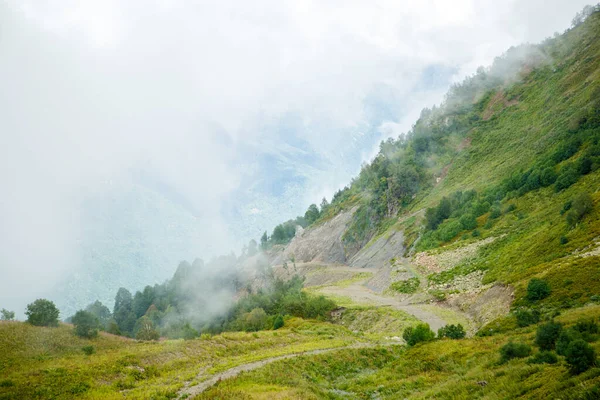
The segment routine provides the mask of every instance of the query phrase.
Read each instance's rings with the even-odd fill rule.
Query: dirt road
[[[347,287],[331,286],[322,288],[318,291],[325,295],[329,294],[339,296],[349,297],[355,303],[361,305],[389,306],[398,310],[403,311],[429,324],[432,330],[436,331],[443,326],[447,324],[442,318],[428,311],[421,309],[418,305],[410,304],[408,300],[401,300],[394,297],[390,297],[378,294],[364,286],[363,282],[357,282]]]

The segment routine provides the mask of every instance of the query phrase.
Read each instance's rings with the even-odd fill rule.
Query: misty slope
[[[128,186],[111,187],[103,196],[91,197],[85,204],[83,218],[84,229],[81,234],[80,249],[80,262],[74,273],[65,278],[63,282],[56,291],[59,297],[55,297],[64,317],[71,315],[78,309],[98,299],[110,306],[119,287],[125,287],[135,291],[149,284],[161,283],[172,276],[176,266],[183,259],[194,259],[196,253],[200,252],[202,237],[197,218],[187,209],[160,192],[141,184],[132,184]]]
[[[379,155],[343,190],[338,192],[321,218],[292,243],[295,248],[301,247],[302,237],[308,237],[338,213],[358,207],[338,244],[343,246],[347,260],[356,254],[378,253],[371,251],[397,232],[403,232],[406,255],[414,255],[414,251],[454,249],[489,237],[501,238],[483,247],[476,258],[453,266],[450,271],[429,271],[437,283],[449,283],[457,277],[480,271],[484,273],[483,283],[499,282],[516,285],[518,298],[522,297],[524,284],[532,276],[547,276],[556,289],[547,301],[565,306],[582,305],[599,290],[596,243],[600,230],[598,207],[600,172],[600,40],[600,14],[595,13],[584,23],[536,46],[524,46],[510,50],[487,70],[481,69],[477,74],[451,89],[441,107],[425,110],[410,132],[404,137],[382,143]],[[583,192],[591,202],[575,222],[568,222],[568,207]],[[448,214],[433,222],[443,197],[448,205]],[[561,276],[570,276],[567,284],[560,281]],[[590,257],[577,257],[584,253]]]
[[[600,11],[573,28],[539,45],[516,48],[450,91],[443,106],[425,110],[410,132],[401,138],[382,143],[380,153],[321,213],[320,218],[285,246],[278,244],[265,254],[231,259],[233,264],[248,263],[256,278],[268,282],[274,272],[285,275],[296,289],[288,305],[301,308],[296,300],[320,290],[321,282],[342,288],[377,283],[381,304],[358,307],[342,295],[329,297],[349,309],[336,321],[326,308],[319,308],[337,324],[318,322],[307,314],[285,319],[285,327],[275,332],[274,323],[264,324],[259,332],[207,334],[203,326],[201,338],[142,343],[105,334],[94,340],[69,340],[71,327],[39,328],[12,322],[0,323],[0,372],[11,372],[0,384],[0,397],[42,398],[46,397],[175,398],[189,387],[207,381],[216,384],[197,398],[220,399],[308,398],[313,399],[372,398],[391,399],[549,398],[594,399],[600,395],[600,369],[595,356],[600,349],[600,85]],[[385,296],[418,301],[410,304],[431,312],[457,310],[476,319],[477,334],[454,340],[432,336],[423,342],[400,347],[398,333],[419,322],[385,306]],[[220,382],[217,373],[275,356],[335,347],[339,351],[276,361],[254,371]],[[239,286],[237,307],[251,312],[240,314],[246,322],[255,310],[269,308],[269,291],[255,290],[248,280]],[[557,335],[545,353],[541,343],[548,339],[538,333],[550,325]],[[302,282],[291,277],[301,269],[313,287],[302,289]],[[157,296],[150,296],[138,314],[150,314]],[[96,344],[98,355],[84,356],[79,346]],[[336,283],[317,276],[338,269]],[[580,357],[572,348],[575,343],[595,357]],[[564,352],[558,350],[559,330],[567,344]],[[574,370],[573,364],[585,358],[585,370]],[[375,348],[346,348],[355,344],[379,345]],[[328,266],[320,264],[345,263],[350,266]],[[331,308],[333,302],[316,299]],[[286,299],[285,284],[278,282]],[[376,333],[363,328],[381,327]],[[267,260],[280,265],[270,269]]]

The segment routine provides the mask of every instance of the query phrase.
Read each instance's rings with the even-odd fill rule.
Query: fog
[[[539,41],[568,27],[573,16],[586,1],[313,1],[124,1],[9,0],[0,4],[0,305],[22,315],[25,305],[40,296],[64,296],[65,287],[80,291],[64,304],[81,307],[97,296],[106,302],[122,284],[133,290],[171,277],[179,260],[229,253],[274,225],[304,212],[307,206],[346,184],[384,138],[406,132],[424,107],[440,102],[448,87],[488,63],[514,44]]]

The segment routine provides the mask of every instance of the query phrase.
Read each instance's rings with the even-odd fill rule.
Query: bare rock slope
[[[347,259],[345,250],[342,241],[342,237],[348,226],[356,209],[354,208],[350,210],[342,212],[330,220],[316,226],[307,229],[298,234],[282,252],[278,254],[273,261],[275,265],[294,260],[297,262],[321,262],[331,264],[342,263],[346,263]]]
[[[350,259],[348,264],[354,267],[367,268],[379,268],[390,265],[390,260],[394,258],[401,258],[404,252],[404,248],[403,244],[404,238],[402,231],[396,231],[391,233],[383,235],[372,243],[368,244],[364,247]]]

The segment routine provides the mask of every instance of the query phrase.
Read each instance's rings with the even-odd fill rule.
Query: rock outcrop
[[[296,235],[285,249],[274,258],[273,264],[277,265],[294,260],[297,262],[321,262],[330,264],[343,263],[347,262],[346,253],[342,241],[342,237],[348,226],[356,209],[353,209],[342,212],[330,220],[316,226],[307,229]]]

